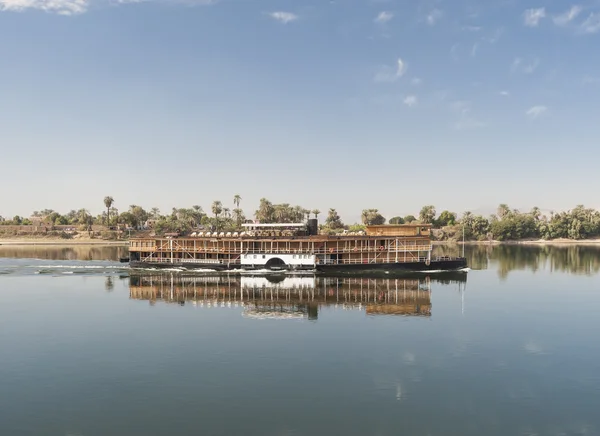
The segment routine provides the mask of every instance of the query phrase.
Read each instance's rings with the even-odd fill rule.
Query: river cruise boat
[[[147,237],[131,238],[129,248],[129,263],[132,268],[171,268],[223,270],[310,270],[322,273],[354,273],[377,272],[388,273],[414,271],[452,271],[464,269],[467,265],[466,258],[432,257],[431,226],[425,224],[373,225],[360,232],[348,232],[335,236],[318,234],[318,223],[313,219],[304,224],[267,224],[251,223],[243,224],[243,232],[194,232],[187,236],[171,235],[160,237]]]

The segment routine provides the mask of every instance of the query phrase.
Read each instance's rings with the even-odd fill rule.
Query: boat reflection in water
[[[448,273],[443,275],[423,275],[411,277],[389,279],[378,277],[329,277],[277,275],[261,276],[194,276],[173,274],[137,275],[130,276],[130,299],[147,300],[152,304],[158,302],[173,303],[182,305],[189,304],[210,308],[243,307],[242,315],[251,318],[304,319],[314,320],[318,318],[319,308],[362,310],[369,315],[392,315],[430,317],[432,312],[431,289],[433,283],[466,283],[467,273]]]

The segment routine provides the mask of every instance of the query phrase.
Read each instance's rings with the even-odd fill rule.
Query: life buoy
[[[384,250],[386,248],[384,246],[380,246],[379,248],[380,250]]]
[[[358,247],[354,247],[353,251],[356,252],[358,251]]]
[[[333,247],[332,249],[331,247],[329,251],[331,252],[329,253],[331,253],[335,252],[334,251]]]

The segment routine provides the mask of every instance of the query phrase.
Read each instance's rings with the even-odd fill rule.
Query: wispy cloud
[[[510,70],[512,74],[519,72],[526,74],[532,74],[539,67],[540,61],[538,57],[528,60],[530,61],[524,62],[522,58],[516,57],[511,65]]]
[[[410,107],[411,107],[417,104],[418,102],[418,101],[417,97],[413,95],[408,95],[410,96],[405,97],[403,101],[404,104]]]
[[[375,82],[393,82],[399,79],[405,74],[406,70],[406,65],[402,59],[398,58],[397,62],[395,67],[386,66],[382,66],[375,76],[374,79]]]
[[[435,25],[442,17],[444,12],[438,9],[433,9],[426,17],[426,22],[431,26]]]
[[[389,22],[394,16],[393,12],[383,11],[378,14],[374,21],[377,23],[381,23],[381,24]]]
[[[548,108],[546,106],[542,105],[538,105],[530,108],[526,111],[526,115],[533,119],[537,118],[547,112]]]
[[[539,22],[546,16],[545,8],[538,8],[536,9],[529,9],[524,12],[524,21],[525,25],[530,27],[534,27],[538,26]]]
[[[481,26],[477,26],[467,25],[468,26],[463,26],[461,29],[464,31],[474,32],[478,32],[482,30],[483,29]]]
[[[493,44],[497,43],[500,39],[504,32],[504,28],[500,27],[495,30],[490,36],[486,37],[483,38],[484,41]]]
[[[271,18],[284,24],[286,24],[297,20],[298,16],[295,14],[290,12],[280,11],[275,11],[277,12],[272,12],[268,14]]]
[[[7,11],[22,12],[29,9],[34,9],[41,10],[46,12],[55,13],[62,15],[76,15],[86,12],[89,6],[90,2],[89,0],[0,0],[0,11]]]
[[[458,115],[458,120],[453,123],[453,127],[457,130],[469,130],[484,127],[485,123],[479,120],[472,114],[471,105],[470,101],[459,100],[452,103],[451,106],[452,111]]]
[[[511,94],[507,91],[503,90],[504,91],[500,91],[499,94],[499,95],[504,96],[505,96],[505,97],[510,95]]]
[[[121,5],[152,2],[150,1],[161,2],[174,2],[192,6],[195,5],[211,5],[216,3],[220,0],[104,0],[100,1],[90,0],[0,0],[0,11],[23,12],[30,10],[39,10],[66,16],[77,15],[87,12],[92,4],[97,6],[102,4],[107,5],[111,4]]]
[[[559,26],[563,26],[567,25],[579,15],[582,11],[582,7],[578,5],[574,5],[567,11],[562,14],[554,16],[553,20],[555,24]]]
[[[600,31],[600,14],[596,14],[592,12],[588,17],[581,25],[581,30],[585,33],[596,33]]]
[[[537,57],[530,62],[524,65],[523,68],[523,72],[526,74],[532,74],[538,67],[540,63],[540,61]]]
[[[414,86],[416,86],[421,85],[423,81],[421,78],[417,77],[416,77],[411,80],[411,84]]]
[[[457,42],[455,45],[454,43],[450,49],[450,54],[453,60],[456,62],[459,60],[458,55],[458,49],[460,46]]]

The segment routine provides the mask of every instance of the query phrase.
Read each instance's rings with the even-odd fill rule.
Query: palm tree
[[[110,221],[110,209],[114,202],[114,200],[112,196],[107,196],[105,197],[104,198],[104,204],[107,210],[107,225],[109,225]]]
[[[497,209],[497,215],[500,220],[507,216],[512,212],[507,204],[500,204]]]
[[[539,221],[541,216],[541,211],[540,211],[539,207],[535,206],[536,207],[533,207],[530,213],[536,221]]]
[[[312,213],[315,215],[315,219],[319,220],[318,219],[318,215],[322,212],[319,211],[321,210],[315,209],[311,211],[313,212]]]
[[[80,209],[77,213],[78,221],[80,224],[85,225],[87,226],[87,230],[89,230],[89,226],[91,225],[92,218],[88,211],[85,209]]]
[[[119,221],[118,213],[118,209],[114,207],[111,207],[110,210],[111,214],[115,219],[117,225]]]
[[[274,209],[273,205],[270,201],[263,197],[260,201],[259,209],[255,212],[255,216],[260,222],[267,223],[273,222],[273,215]]]
[[[240,208],[235,208],[233,211],[233,216],[235,220],[237,228],[239,228],[241,227],[241,223],[244,218],[243,210]]]
[[[233,199],[233,203],[234,203],[236,209],[239,209],[240,201],[241,203],[242,197],[238,194],[236,194]]]
[[[436,214],[436,210],[434,206],[432,205],[427,205],[429,206],[424,206],[421,210],[419,215],[419,219],[422,223],[426,224],[430,224],[434,221]]]
[[[216,227],[216,231],[220,230],[219,229],[219,216],[222,212],[223,211],[222,202],[220,201],[214,201],[211,208],[213,213],[215,216]]]
[[[370,211],[371,210],[365,209],[364,209],[361,214],[361,219],[363,224],[366,225],[369,223]]]
[[[274,211],[273,216],[278,223],[282,223],[286,221],[287,212],[285,207],[281,205],[276,205]]]
[[[154,219],[158,219],[160,212],[159,208],[155,207],[153,207],[150,212],[151,217]]]

